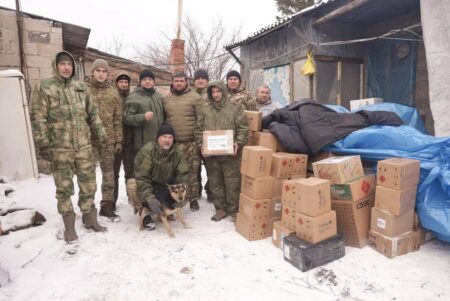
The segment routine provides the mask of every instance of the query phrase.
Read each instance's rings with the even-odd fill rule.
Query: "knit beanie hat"
[[[57,64],[63,61],[68,61],[73,63],[73,60],[68,53],[64,52],[61,52],[58,56],[57,54],[56,62]]]
[[[96,59],[93,63],[92,71],[93,71],[98,68],[102,68],[107,70],[108,72],[109,68],[109,65],[107,61],[103,59]]]
[[[157,133],[157,139],[161,136],[167,134],[172,135],[175,139],[175,132],[173,127],[169,124],[164,122],[160,126]]]
[[[199,69],[194,72],[194,80],[201,78],[205,79],[209,81],[209,76],[208,72],[204,69]]]
[[[155,80],[155,76],[153,72],[152,71],[148,69],[144,69],[139,75],[139,81],[140,81],[146,77],[149,77],[153,79],[154,80]]]
[[[240,80],[238,81],[241,81],[241,76],[239,72],[234,70],[230,71],[229,71],[226,76],[226,78],[227,82],[229,78],[232,77],[236,77]]]
[[[116,82],[120,80],[125,80],[129,82],[131,82],[131,80],[129,76],[125,74],[123,74],[119,75],[116,79]]]

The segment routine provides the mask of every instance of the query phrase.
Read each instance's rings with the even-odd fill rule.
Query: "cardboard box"
[[[350,111],[353,111],[368,105],[371,105],[384,102],[383,101],[383,98],[365,98],[367,99],[350,100]]]
[[[421,225],[419,217],[417,213],[417,212],[414,213],[414,217],[413,230],[419,229],[417,228],[421,227]]]
[[[283,249],[283,243],[284,245],[283,238],[293,233],[295,233],[295,231],[293,231],[288,228],[284,227],[281,221],[279,220],[280,221],[276,221],[273,223],[272,240],[273,244],[277,247],[281,249]]]
[[[372,194],[358,201],[331,201],[331,208],[336,212],[337,222],[337,232],[343,236],[345,241],[345,245],[353,247],[361,248],[367,245],[369,228],[370,228],[371,210],[374,205],[374,200],[375,196]]]
[[[413,231],[416,232],[419,238],[419,244],[422,245],[434,239],[435,237],[434,233],[430,230],[421,227],[418,228]]]
[[[228,155],[233,154],[234,150],[234,146],[233,145],[234,141],[234,137],[233,130],[221,130],[217,131],[203,131],[203,141],[204,153],[209,156],[222,155]]]
[[[266,177],[270,175],[271,163],[272,155],[273,151],[267,148],[259,146],[245,146],[243,149],[242,159],[241,166],[241,174],[254,178],[262,177]]]
[[[315,178],[306,178],[304,179],[299,179],[295,181],[295,204],[290,203],[295,208],[296,212],[305,215],[312,217],[320,216],[330,211],[331,209],[330,183],[329,180]]]
[[[270,199],[272,196],[272,192],[273,178],[269,176],[267,177],[254,178],[247,176],[243,175],[241,179],[241,192],[250,197],[254,199]]]
[[[417,233],[411,231],[398,236],[392,237],[388,237],[381,234],[375,231],[371,230],[369,232],[369,242],[370,246],[374,248],[379,252],[389,258],[393,258],[397,256],[403,255],[417,250],[419,249],[419,242]]]
[[[344,184],[360,178],[364,176],[364,174],[361,161],[360,156],[347,156],[343,157],[333,157],[320,161],[313,163],[313,168],[315,177],[330,180],[331,184]]]
[[[303,154],[297,154],[281,152],[273,153],[272,157],[271,176],[278,178],[290,178],[294,176],[294,175],[302,177],[306,177],[306,172],[307,162],[308,156]]]
[[[414,210],[411,210],[399,216],[395,216],[388,212],[377,208],[373,206],[371,213],[371,229],[377,232],[382,235],[390,237],[394,237],[413,230],[414,214]]]
[[[262,112],[254,111],[244,110],[244,112],[247,118],[248,122],[249,129],[252,131],[258,132],[261,130],[262,116]]]
[[[314,244],[298,238],[295,234],[291,234],[283,239],[284,243],[283,248],[284,259],[303,272],[307,271],[316,267],[318,267],[333,261],[342,257],[345,255],[344,239],[339,234],[333,237],[318,243]]]
[[[288,229],[292,230],[290,231],[295,231],[296,217],[295,209],[294,209],[291,207],[284,205],[282,205],[282,215],[281,222],[282,220],[282,225]]]
[[[268,148],[275,152],[277,148],[277,144],[278,144],[276,137],[271,134],[272,133],[266,132],[255,132],[253,137],[254,141],[254,145],[256,145]]]
[[[246,145],[244,146],[254,146],[254,141],[253,137],[255,132],[250,130],[248,135],[248,139]]]
[[[402,215],[404,213],[411,210],[415,207],[416,196],[417,186],[413,186],[406,188],[402,190],[397,190],[377,185],[376,189],[375,200],[375,207],[387,211],[396,216]]]
[[[282,208],[281,197],[275,197],[270,200],[269,215],[269,217],[273,218],[277,218],[281,219],[282,215]]]
[[[390,158],[378,162],[377,175],[377,184],[382,186],[394,189],[401,190],[407,187],[415,186],[419,183],[420,165],[420,161],[411,159],[403,158]]]
[[[298,180],[294,179],[296,180],[286,180],[283,182],[282,193],[282,202],[283,206],[295,207],[296,190],[295,192],[296,185],[295,183]]]
[[[307,172],[313,172],[312,162],[313,163],[317,162],[328,158],[337,156],[337,155],[331,152],[320,152],[320,153],[316,155],[309,158],[307,165]]]
[[[239,213],[245,217],[250,220],[268,220],[270,211],[270,207],[271,203],[270,199],[255,200],[249,197],[242,193],[241,192],[239,200]]]
[[[238,212],[236,222],[236,231],[248,240],[251,241],[265,239],[267,236],[268,220],[256,220],[256,221],[248,219],[247,217]]]
[[[272,237],[273,233],[273,226],[275,222],[281,222],[281,218],[279,217],[270,217],[268,220],[268,225],[266,229],[266,237]]]
[[[375,174],[371,174],[345,184],[335,184],[331,185],[331,199],[339,201],[358,201],[366,197],[375,193]]]
[[[326,239],[334,236],[337,234],[336,215],[336,211],[331,211],[329,212],[317,217],[312,217],[305,215],[296,212],[296,217],[295,230],[298,237],[309,242],[313,243],[317,243]]]

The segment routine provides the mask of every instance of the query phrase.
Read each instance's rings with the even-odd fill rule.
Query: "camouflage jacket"
[[[249,130],[247,118],[241,105],[230,101],[228,95],[225,85],[222,81],[217,81],[212,83],[208,87],[208,92],[209,104],[205,106],[199,116],[195,133],[196,144],[201,149],[203,142],[203,131],[220,130],[233,130],[234,134],[234,142],[237,143],[240,149],[247,143]],[[221,102],[216,102],[211,95],[211,87],[219,87],[223,92],[223,96]]]
[[[123,139],[122,126],[122,111],[121,100],[117,90],[110,85],[109,80],[102,83],[98,82],[91,76],[87,82],[89,94],[98,107],[101,120],[106,132],[107,144],[111,145],[112,144],[121,143]]]
[[[133,127],[133,135],[135,150],[137,151],[141,149],[146,143],[154,140],[160,125],[164,121],[163,98],[161,94],[155,90],[147,91],[139,87],[135,91],[127,97],[124,108],[123,122],[125,126]],[[145,118],[145,113],[149,111],[153,112],[154,116],[152,120],[148,121]]]
[[[249,92],[248,92],[243,88],[233,91],[230,89],[228,89],[228,93],[230,94],[230,102],[236,104],[242,104],[245,110],[258,111],[257,106],[256,100],[252,98]]]
[[[208,101],[207,88],[203,89],[198,89],[198,87],[195,91],[200,95],[203,101],[203,105],[207,105],[208,103]]]
[[[137,154],[134,161],[135,167],[135,176],[138,186],[139,194],[142,202],[144,202],[155,197],[153,191],[153,186],[156,182],[161,185],[184,183],[186,182],[189,169],[184,155],[175,143],[170,151],[165,151],[161,149],[157,142],[153,141],[146,144]]]
[[[171,89],[172,95],[164,98],[164,108],[166,121],[174,127],[177,142],[194,142],[194,131],[196,127],[197,117],[200,112],[203,105],[203,102],[199,94],[187,87],[181,94],[177,95],[175,90]]]
[[[120,97],[122,116],[122,120],[123,118],[123,112],[126,100],[130,93],[130,89],[129,87],[127,91],[124,91],[120,92],[117,86],[117,79],[119,76],[124,74],[130,77],[131,80],[130,76],[127,72],[123,71],[119,71],[116,75],[114,79],[114,81],[115,85]],[[122,124],[123,128],[123,137],[122,144],[125,145],[129,145],[133,143],[134,143],[133,134],[133,127],[126,126]]]
[[[58,75],[56,63],[56,57],[61,53],[58,53],[53,61],[53,67],[54,77],[39,81],[33,88],[31,100],[31,109],[30,114],[34,138],[36,143],[39,148],[48,146],[53,150],[79,150],[91,145],[91,129],[100,143],[105,145],[106,141],[105,131],[100,118],[97,107],[88,94],[86,85],[73,79],[75,73],[73,72],[71,78],[64,79]],[[66,53],[71,56],[67,51]]]

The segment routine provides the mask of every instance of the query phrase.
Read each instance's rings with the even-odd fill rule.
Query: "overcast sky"
[[[178,0],[126,0],[120,1],[112,0],[108,1],[104,0],[21,0],[22,11],[89,28],[91,29],[88,46],[96,48],[110,42],[114,36],[121,38],[125,44],[130,46],[123,55],[129,57],[133,55],[133,45],[143,45],[146,41],[157,40],[163,40],[162,32],[166,33],[171,37],[175,37],[175,32]],[[242,39],[265,26],[274,23],[278,14],[274,0],[184,0],[183,9],[184,16],[189,16],[199,24],[206,27],[213,22],[214,18],[222,17],[226,25],[230,28],[230,32],[237,26],[242,26]],[[15,8],[15,0],[0,0],[0,6]]]

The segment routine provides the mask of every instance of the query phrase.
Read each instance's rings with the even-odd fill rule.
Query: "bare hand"
[[[208,156],[208,155],[204,153],[204,146],[202,146],[201,150],[201,154],[203,158],[209,157]]]
[[[236,156],[236,155],[238,151],[239,147],[237,143],[234,143],[233,145],[234,147],[232,156]]]
[[[148,121],[152,120],[154,115],[153,112],[149,111],[145,113],[145,119]]]
[[[172,94],[171,91],[167,91],[165,95],[163,96],[166,97],[170,97],[174,94]]]

